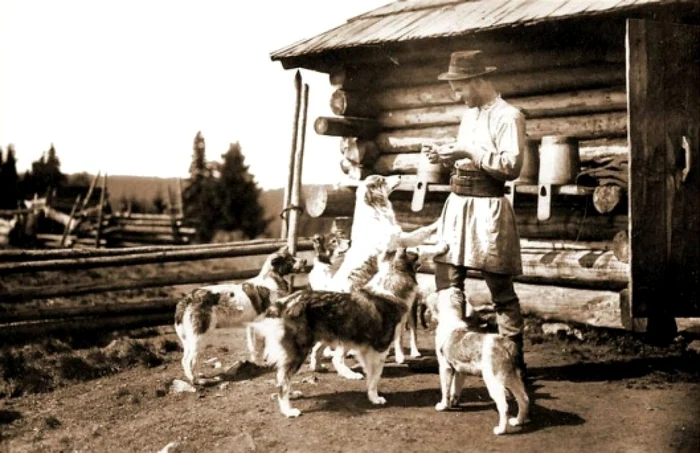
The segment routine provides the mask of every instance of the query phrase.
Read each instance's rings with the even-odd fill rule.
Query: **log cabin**
[[[669,338],[675,330],[675,317],[700,317],[700,260],[700,179],[698,174],[700,109],[700,4],[696,0],[406,0],[394,2],[351,19],[336,28],[272,52],[271,57],[286,69],[301,68],[327,73],[334,92],[329,102],[334,116],[315,119],[316,133],[340,137],[338,159],[348,178],[333,186],[317,186],[305,194],[306,213],[313,217],[352,217],[356,180],[370,174],[400,174],[404,182],[392,197],[399,221],[406,230],[435,221],[450,188],[445,181],[423,181],[419,165],[420,145],[454,140],[464,107],[454,101],[449,85],[436,79],[447,68],[452,51],[479,49],[498,71],[491,79],[502,97],[525,112],[529,160],[536,167],[510,186],[523,248],[524,274],[516,279],[523,309],[551,313],[570,311],[568,319],[627,329],[643,328],[652,336]],[[573,137],[578,147],[581,174],[567,184],[545,184],[536,176],[552,162],[542,158],[543,136]],[[475,299],[488,298],[485,285],[476,278],[470,284]],[[423,198],[415,210],[415,191],[424,184]]]

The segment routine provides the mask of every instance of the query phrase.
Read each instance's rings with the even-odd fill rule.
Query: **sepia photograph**
[[[549,452],[700,453],[700,0],[394,0],[233,2],[222,0],[0,0],[0,453],[146,452],[150,453],[419,452]]]

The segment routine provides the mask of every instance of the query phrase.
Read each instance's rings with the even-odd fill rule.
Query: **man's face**
[[[464,102],[469,108],[480,106],[482,100],[477,86],[476,79],[468,79],[464,80],[460,80],[448,81],[453,91],[456,100]]]

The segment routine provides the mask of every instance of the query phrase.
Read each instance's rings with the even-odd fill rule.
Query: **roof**
[[[617,12],[653,5],[665,5],[681,3],[694,3],[698,0],[399,0],[349,20],[344,24],[317,36],[303,40],[273,52],[270,57],[275,60],[318,54],[329,51],[415,40],[452,37],[476,32],[584,16]]]

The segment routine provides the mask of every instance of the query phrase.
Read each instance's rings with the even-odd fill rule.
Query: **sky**
[[[218,160],[232,142],[239,141],[250,169],[261,187],[267,189],[285,187],[293,129],[295,70],[283,70],[281,63],[270,60],[270,53],[295,42],[327,31],[355,16],[386,4],[391,0],[277,0],[268,2],[219,0],[0,0],[0,148],[14,144],[20,173],[54,144],[64,174],[82,172],[165,177],[187,177],[194,137],[199,130],[204,135],[208,160]],[[312,129],[317,116],[332,115],[329,105],[332,89],[326,74],[302,70],[303,82],[309,84],[309,105],[303,183],[324,184],[336,182],[340,177],[339,138],[318,136]]]

